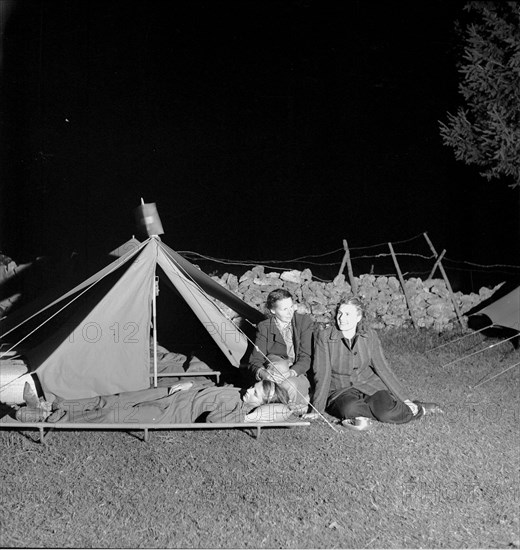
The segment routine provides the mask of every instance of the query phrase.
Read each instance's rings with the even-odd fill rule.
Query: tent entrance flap
[[[222,313],[195,282],[189,279],[164,252],[160,246],[158,254],[158,264],[182,297],[187,303],[231,364],[238,367],[247,350],[247,340],[244,334],[228,319]]]

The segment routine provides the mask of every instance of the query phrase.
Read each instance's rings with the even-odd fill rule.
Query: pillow
[[[245,422],[281,422],[286,421],[289,419],[293,412],[289,406],[281,403],[273,403],[259,406],[245,416]]]

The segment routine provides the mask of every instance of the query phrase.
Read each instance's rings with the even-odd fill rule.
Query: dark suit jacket
[[[345,389],[353,387],[368,395],[372,395],[380,390],[388,390],[398,399],[402,401],[409,399],[407,394],[385,359],[377,333],[371,328],[359,334],[351,351],[342,343],[342,334],[336,327],[332,326],[317,333],[316,337],[313,362],[314,391],[313,404],[321,413],[325,410],[329,397],[333,397],[330,393],[332,370],[334,366],[348,361],[352,366],[348,383]]]
[[[266,360],[265,356],[272,354],[283,356],[287,356],[287,348],[283,337],[278,329],[274,318],[270,318],[258,323],[255,341],[255,345],[259,350],[254,349],[251,355],[249,364],[246,368],[252,376],[256,376],[256,372],[264,366]],[[295,349],[295,361],[291,368],[296,371],[299,375],[304,374],[309,370],[311,362],[312,342],[314,324],[312,318],[308,315],[295,313],[292,320],[294,351]]]

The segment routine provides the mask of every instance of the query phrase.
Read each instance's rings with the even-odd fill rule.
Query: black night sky
[[[439,251],[446,248],[448,257],[480,263],[519,264],[519,195],[503,181],[486,182],[477,170],[455,161],[453,151],[442,145],[438,123],[461,104],[456,63],[461,43],[455,33],[455,20],[465,17],[460,0],[388,1],[352,0],[192,0],[124,2],[117,0],[17,0],[8,20],[4,9],[3,63],[1,77],[1,251],[20,262],[42,255],[67,255],[73,250],[86,257],[111,250],[133,235],[133,209],[143,200],[157,204],[165,232],[163,239],[176,250],[190,250],[221,258],[262,260],[294,258],[339,249],[345,237],[353,248],[403,240],[426,231]],[[417,252],[429,253],[424,241],[417,243]]]

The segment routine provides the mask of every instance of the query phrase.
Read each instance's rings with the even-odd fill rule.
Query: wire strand
[[[263,357],[268,362],[274,367],[278,374],[282,374],[278,369],[258,347],[233,320],[229,318],[213,299],[210,301],[218,308],[221,313],[236,329]],[[199,292],[209,299],[209,296],[187,271],[175,261],[173,257],[165,249],[163,251],[170,261],[175,264],[175,266],[178,270],[183,272],[184,276],[197,288]],[[315,407],[312,403],[308,402],[308,405],[336,432],[338,431]],[[297,388],[295,388],[296,392],[305,399],[305,398]],[[192,294],[193,298],[198,301],[196,296]]]

